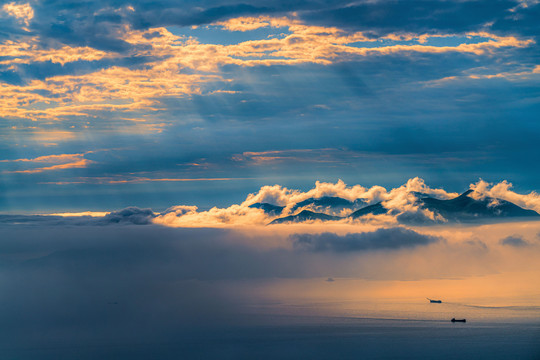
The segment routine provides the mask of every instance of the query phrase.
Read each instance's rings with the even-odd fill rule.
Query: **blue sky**
[[[309,190],[316,180],[336,182],[339,178],[350,184],[397,186],[418,175],[430,184],[459,192],[480,178],[493,182],[509,180],[523,193],[538,189],[538,159],[540,74],[538,24],[540,5],[537,1],[286,1],[87,1],[36,1],[3,2],[0,17],[0,212],[41,212],[65,210],[110,210],[132,205],[162,209],[175,204],[193,204],[202,207],[238,203],[264,185],[276,184]]]

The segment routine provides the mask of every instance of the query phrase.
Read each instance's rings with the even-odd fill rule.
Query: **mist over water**
[[[436,356],[448,359],[537,359],[539,354],[540,316],[540,289],[535,282],[540,276],[538,222],[456,227],[400,228],[389,233],[372,227],[304,224],[236,230],[167,228],[155,225],[88,225],[39,222],[14,225],[3,223],[0,247],[0,352],[6,359],[91,359],[96,357],[126,359],[164,358],[315,358],[414,358]],[[321,230],[334,233],[333,238],[344,242],[340,248],[295,247],[296,234],[325,235]],[[383,247],[369,245],[388,234],[395,237]],[[528,244],[501,241],[509,236],[518,237]],[[467,318],[467,323],[450,323],[451,318]],[[443,300],[441,304],[430,304],[427,298]],[[409,246],[389,246],[399,240]],[[346,237],[355,229],[358,235]]]

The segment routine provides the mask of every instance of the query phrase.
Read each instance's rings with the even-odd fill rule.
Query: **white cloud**
[[[528,194],[519,194],[511,190],[513,184],[505,180],[495,184],[487,182],[483,180],[479,180],[476,184],[471,184],[470,188],[475,191],[470,195],[474,198],[479,199],[490,197],[505,200],[524,208],[534,210],[540,213],[540,196],[537,192],[533,191]]]
[[[7,13],[7,14],[16,18],[22,23],[27,26],[29,26],[30,22],[34,17],[34,11],[29,3],[21,3],[11,2],[3,5],[2,10]]]

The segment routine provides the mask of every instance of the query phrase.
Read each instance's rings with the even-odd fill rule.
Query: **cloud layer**
[[[445,200],[455,198],[460,194],[447,192],[443,189],[431,189],[421,178],[413,178],[400,187],[388,190],[380,186],[365,188],[359,185],[348,186],[341,180],[336,183],[328,183],[316,182],[315,187],[305,192],[276,185],[262,187],[257,193],[249,194],[243,203],[225,208],[214,207],[207,211],[200,211],[195,206],[181,206],[173,207],[153,219],[153,223],[176,227],[227,227],[257,225],[264,225],[281,216],[294,215],[306,210],[345,218],[339,222],[351,223],[357,221],[378,224],[395,224],[401,222],[408,222],[429,224],[446,222],[453,219],[446,219],[441,215],[420,205],[419,200],[424,196]],[[525,195],[519,194],[510,190],[512,185],[505,181],[494,185],[481,180],[469,186],[473,191],[469,196],[475,199],[485,199],[486,197],[514,202],[526,209],[540,210],[540,200],[535,192]],[[347,217],[356,209],[377,205],[381,204],[385,210],[353,219]],[[348,207],[325,205],[318,205],[311,200],[322,199],[326,197],[344,199],[352,204]],[[256,204],[268,204],[282,208],[281,212],[266,211]],[[311,220],[316,223],[321,221]]]
[[[174,205],[163,211],[156,211],[132,206],[116,211],[97,212],[88,210],[73,212],[64,211],[51,214],[50,219],[54,222],[71,223],[80,225],[89,224],[98,224],[102,225],[122,223],[143,225],[156,224],[171,227],[206,228],[237,228],[262,227],[272,224],[293,222],[311,224],[317,227],[324,222],[357,226],[369,224],[376,226],[394,226],[400,224],[433,225],[440,224],[493,222],[539,220],[540,198],[536,192],[522,195],[511,190],[512,184],[505,181],[495,184],[488,183],[483,180],[470,184],[468,191],[461,194],[448,192],[440,188],[431,188],[421,179],[417,177],[408,180],[404,185],[389,190],[381,186],[364,187],[360,185],[349,186],[340,180],[335,183],[316,182],[314,188],[306,191],[297,190],[277,185],[261,187],[259,191],[248,195],[245,201],[225,207],[214,206],[207,210],[191,205]],[[1,215],[5,223],[15,222],[22,218],[24,222],[45,221],[46,216]],[[196,179],[154,179],[161,182],[175,181],[190,182]],[[222,179],[199,179],[203,180],[224,180]],[[36,160],[20,159],[26,161]]]
[[[205,347],[219,336],[219,353],[230,338],[221,334],[248,327],[271,329],[275,332],[276,321],[286,326],[297,322],[346,318],[349,323],[359,316],[394,317],[418,320],[419,312],[403,313],[402,304],[425,306],[426,296],[437,296],[466,310],[471,306],[493,306],[499,321],[531,321],[537,312],[537,289],[533,286],[540,273],[537,259],[540,253],[539,222],[506,223],[476,226],[401,227],[381,227],[370,224],[298,224],[281,227],[257,227],[226,229],[164,227],[149,222],[158,215],[149,210],[130,208],[92,219],[88,214],[48,216],[0,215],[0,285],[4,291],[0,296],[0,349],[9,354],[55,355],[72,351],[80,354],[121,354],[126,347],[132,352],[127,358],[145,358],[139,344],[155,349],[172,351],[168,344],[175,344],[174,353],[185,354],[195,343]],[[180,216],[197,210],[189,207],[173,207],[167,211]],[[401,312],[389,314],[387,306],[397,302]],[[421,313],[421,317],[432,316],[438,325],[442,314]],[[375,311],[361,308],[367,303],[384,309]]]
[[[166,208],[171,197],[177,196],[179,204],[194,204],[202,208],[239,202],[240,198],[268,183],[306,190],[314,179],[396,187],[407,178],[417,176],[455,191],[467,185],[467,179],[483,178],[497,183],[507,178],[519,183],[525,193],[535,188],[539,170],[531,165],[539,156],[535,142],[540,133],[536,120],[538,112],[538,3],[534,1],[483,1],[438,2],[382,1],[353,3],[338,1],[305,1],[273,2],[221,0],[189,1],[94,1],[83,5],[62,1],[9,1],[0,6],[0,161],[5,196],[0,199],[1,211],[62,212],[71,201],[74,212],[84,211],[95,202],[95,210],[119,209],[134,203],[143,207]],[[63,203],[48,210],[51,196]],[[48,163],[15,161],[22,159],[49,159]],[[222,197],[217,201],[204,196],[209,193]],[[214,191],[219,185],[228,189],[218,194]],[[128,193],[137,200],[129,202]]]
[[[524,17],[535,5],[524,7],[511,2],[500,3],[496,6],[482,2],[478,9],[466,1],[462,5],[432,4],[422,28],[406,20],[407,26],[396,26],[397,14],[403,12],[417,16],[429,9],[396,2],[385,4],[378,2],[352,6],[315,4],[292,4],[289,12],[280,6],[264,7],[231,2],[227,4],[204,4],[200,7],[181,5],[165,1],[154,5],[163,9],[158,11],[146,5],[121,1],[114,4],[99,1],[83,12],[81,7],[62,8],[62,1],[50,7],[36,2],[6,4],[1,8],[3,21],[11,35],[0,46],[6,58],[0,61],[3,99],[0,116],[8,118],[27,118],[35,120],[65,120],[73,116],[91,118],[105,111],[123,113],[125,118],[140,118],[157,110],[166,110],[166,98],[179,98],[220,93],[237,93],[226,84],[232,80],[221,69],[228,66],[241,67],[314,64],[328,65],[370,57],[452,53],[474,56],[493,56],[508,49],[531,47],[536,41],[527,34],[516,33],[516,26],[507,34],[489,22],[498,17]],[[191,26],[212,33],[228,31],[234,40],[235,34],[260,30],[269,31],[266,38],[257,38],[224,44],[201,41],[186,30]],[[470,16],[463,24],[448,24],[445,20],[463,12],[475,12],[489,7],[491,13],[486,18]],[[359,27],[348,16],[354,13],[362,18],[374,17]],[[523,77],[533,76],[534,70],[530,68],[515,71]],[[57,11],[64,11],[71,16],[55,18]],[[326,25],[321,19],[326,16]]]
[[[327,251],[342,252],[369,251],[370,250],[388,250],[406,248],[412,248],[418,246],[424,246],[439,241],[434,237],[421,235],[414,231],[402,228],[382,228],[373,232],[363,233],[349,234],[342,236],[332,233],[310,234],[296,234],[292,236],[295,248],[308,251],[321,252]]]

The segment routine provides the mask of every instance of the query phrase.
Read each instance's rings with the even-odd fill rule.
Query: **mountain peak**
[[[460,195],[459,196],[459,197],[463,197],[467,196],[473,192],[475,191],[472,189],[470,189],[466,191]]]
[[[272,221],[269,225],[276,224],[292,222],[300,222],[318,220],[327,221],[334,220],[338,220],[342,218],[338,216],[334,216],[322,213],[319,213],[307,210],[304,210],[297,214],[284,217],[278,218]]]

